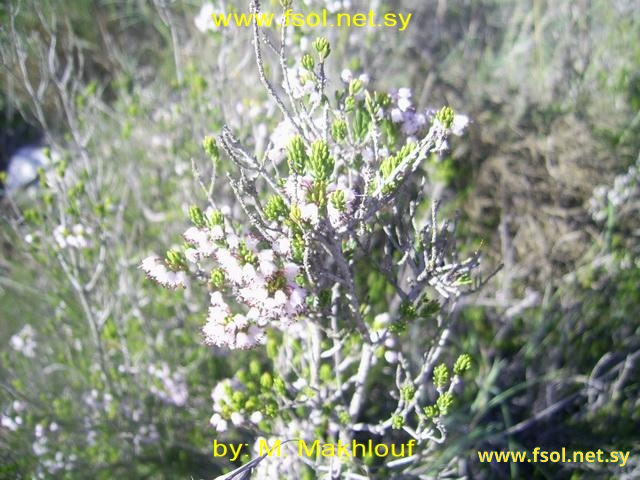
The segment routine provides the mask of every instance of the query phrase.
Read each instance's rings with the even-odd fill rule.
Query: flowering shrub
[[[254,46],[260,80],[283,118],[261,150],[257,141],[246,147],[227,126],[215,137],[205,136],[202,147],[215,168],[211,179],[196,177],[206,196],[206,205],[189,207],[190,226],[184,233],[182,246],[170,249],[163,258],[153,255],[142,261],[141,269],[163,287],[189,291],[194,283],[203,283],[209,290],[208,313],[202,328],[203,342],[216,348],[243,350],[266,345],[267,361],[253,361],[212,390],[213,412],[210,423],[219,432],[226,432],[232,424],[281,441],[298,439],[348,442],[363,436],[386,442],[403,438],[414,438],[421,450],[417,456],[393,463],[382,463],[375,468],[410,473],[423,464],[433,446],[446,440],[445,417],[453,406],[462,375],[471,367],[467,354],[448,366],[442,359],[456,298],[478,285],[471,278],[479,262],[477,253],[461,260],[454,242],[455,225],[438,219],[438,199],[428,197],[434,187],[427,166],[448,148],[449,134],[461,134],[469,119],[448,108],[420,111],[413,103],[407,87],[387,93],[368,90],[368,75],[355,76],[346,69],[342,74],[343,86],[330,93],[326,62],[332,50],[328,39],[318,37],[290,68],[286,61],[287,30],[283,30],[279,52],[283,93],[279,93],[266,72],[262,35],[254,24]],[[301,478],[313,471],[334,478],[347,472],[365,474],[369,467],[358,459],[298,458],[292,456],[251,463],[237,473],[255,468],[259,478]],[[228,185],[236,201],[230,206],[217,198]],[[223,178],[218,174],[223,160],[234,166]]]

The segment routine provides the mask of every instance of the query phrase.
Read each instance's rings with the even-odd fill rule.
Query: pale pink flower
[[[273,243],[272,247],[274,252],[280,255],[285,256],[289,255],[291,251],[291,241],[287,237],[283,238],[280,238]]]
[[[313,203],[307,203],[300,206],[301,215],[303,219],[309,222],[313,225],[317,225],[319,219],[318,217],[319,213],[317,205]]]
[[[214,413],[211,418],[210,421],[211,426],[221,433],[227,431],[228,427],[228,425],[227,421],[222,418],[222,416],[218,413]]]

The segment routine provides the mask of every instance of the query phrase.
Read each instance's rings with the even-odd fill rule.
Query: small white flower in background
[[[0,418],[0,426],[7,429],[11,431],[15,431],[18,429],[19,425],[10,417],[3,415]]]
[[[348,84],[353,78],[353,73],[348,69],[344,69],[341,73],[341,77],[342,81]]]
[[[398,98],[397,103],[398,107],[402,112],[406,112],[410,108],[412,104],[411,99],[412,94],[410,89],[406,88],[400,88],[397,94]]]
[[[149,365],[149,373],[156,378],[161,381],[162,386],[159,388],[152,384],[150,389],[151,393],[162,401],[177,406],[184,406],[188,398],[188,391],[186,382],[184,376],[178,372],[171,372],[167,363],[162,363],[159,368],[154,365]]]
[[[197,16],[195,17],[194,22],[196,26],[200,32],[205,33],[208,31],[213,31],[217,28],[213,20],[213,13],[223,14],[223,11],[216,7],[210,2],[206,2],[208,3],[203,4]]]
[[[79,224],[74,224],[71,228],[67,228],[62,225],[58,225],[53,231],[53,235],[56,242],[61,249],[64,249],[68,247],[79,249],[87,248],[91,246],[91,242],[88,237],[92,235],[93,233],[92,229]]]
[[[268,158],[273,162],[278,163],[284,159],[286,154],[286,149],[292,137],[296,135],[297,131],[293,125],[288,120],[284,120],[277,125],[270,138],[271,142],[271,147],[267,154]]]
[[[451,133],[457,136],[461,136],[464,132],[470,122],[469,118],[465,115],[461,114],[455,114],[453,120],[451,127]]]
[[[21,353],[29,358],[35,357],[35,350],[37,345],[35,341],[35,331],[28,323],[16,334],[11,337],[9,342],[11,347],[16,351]]]

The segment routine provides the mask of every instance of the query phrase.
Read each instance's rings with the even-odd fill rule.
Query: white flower
[[[35,330],[27,323],[19,332],[11,337],[9,341],[10,346],[16,351],[21,353],[25,356],[29,358],[35,357],[35,350],[37,345],[35,341]]]
[[[227,421],[223,419],[221,415],[218,413],[214,413],[211,418],[210,421],[211,426],[221,433],[226,431],[228,429],[228,425]]]
[[[256,277],[257,273],[255,268],[252,264],[248,263],[242,267],[242,279],[245,284],[249,284],[255,281],[256,281]]]
[[[267,154],[268,158],[274,162],[278,163],[285,158],[285,151],[290,141],[298,132],[288,119],[279,123],[273,132],[270,139],[271,141],[271,147]]]
[[[93,234],[92,229],[86,228],[80,224],[74,224],[69,231],[64,226],[59,225],[55,228],[53,233],[54,239],[58,244],[60,248],[70,247],[80,249],[89,247],[91,243],[87,236]]]
[[[264,329],[259,327],[253,324],[248,330],[247,334],[252,345],[264,345],[266,342],[266,335]]]
[[[318,216],[319,214],[318,208],[316,204],[312,203],[308,203],[300,205],[300,212],[303,219],[309,222],[313,225],[317,225],[319,220]]]
[[[464,131],[470,122],[469,118],[465,115],[459,114],[455,114],[450,128],[452,133],[457,136],[462,135]]]
[[[267,277],[273,275],[276,270],[276,266],[274,262],[274,251],[269,249],[260,251],[258,255],[259,270],[261,274]]]
[[[341,77],[342,81],[348,84],[353,79],[353,75],[350,69],[344,69],[341,73]]]
[[[215,252],[216,248],[215,244],[211,241],[210,234],[206,230],[195,227],[191,227],[185,231],[183,235],[184,239],[190,244],[196,247],[198,255],[209,256]]]
[[[17,423],[10,417],[3,415],[0,418],[0,426],[6,428],[11,431],[15,431],[19,428],[18,427]]]
[[[274,252],[282,256],[288,256],[291,251],[291,241],[287,238],[280,238],[274,242],[272,247]]]
[[[215,9],[212,3],[208,2],[203,4],[198,15],[195,17],[194,22],[199,31],[205,33],[209,30],[215,30],[216,26],[213,20],[213,13],[222,13],[221,11]]]
[[[398,103],[398,107],[401,111],[406,112],[411,106],[411,100],[408,98],[399,98]]]
[[[261,412],[257,411],[256,411],[252,413],[250,417],[250,421],[255,424],[261,423],[260,422],[263,420],[263,416]]]
[[[204,336],[204,340],[207,345],[216,346],[221,347],[228,346],[233,340],[232,336],[227,332],[224,326],[220,323],[209,321],[204,325],[202,332]]]
[[[304,306],[304,301],[306,297],[306,290],[300,287],[296,287],[291,290],[289,300],[289,304],[294,310],[298,310]]]
[[[399,108],[393,108],[391,111],[391,118],[394,123],[399,123],[403,121],[404,117],[403,113],[402,112]]]
[[[296,277],[300,271],[300,266],[294,263],[288,262],[283,267],[283,274],[290,284],[296,284]]]
[[[243,415],[237,412],[233,412],[231,415],[230,419],[234,426],[240,426],[244,423],[245,419],[244,419]]]
[[[398,353],[393,351],[387,351],[384,353],[384,357],[387,362],[392,364],[397,363],[398,359]]]
[[[403,88],[398,89],[397,94],[398,99],[407,99],[411,98],[412,94],[411,90],[410,89],[406,87],[401,87]]]

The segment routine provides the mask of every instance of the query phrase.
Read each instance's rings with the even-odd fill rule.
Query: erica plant
[[[294,65],[288,61],[289,32],[283,27],[278,48],[253,24],[253,41],[260,80],[282,117],[263,148],[255,147],[261,142],[242,141],[226,126],[218,135],[204,137],[203,148],[213,166],[210,179],[193,169],[207,199],[189,208],[190,227],[184,232],[182,246],[170,249],[164,257],[146,257],[141,266],[148,276],[164,287],[189,290],[195,281],[206,285],[210,293],[202,302],[203,317],[202,340],[216,349],[252,349],[266,345],[263,361],[253,360],[214,389],[211,425],[221,433],[233,426],[251,431],[258,446],[260,436],[272,439],[332,442],[369,438],[386,444],[414,439],[418,448],[413,456],[402,459],[327,458],[320,455],[267,458],[240,468],[236,474],[248,474],[253,467],[261,478],[302,478],[306,475],[368,475],[372,470],[417,473],[424,465],[431,449],[446,438],[444,418],[453,406],[463,373],[469,369],[472,361],[465,353],[448,365],[443,359],[456,299],[480,285],[472,276],[480,261],[476,253],[462,259],[454,242],[455,224],[440,220],[436,184],[430,173],[447,147],[449,134],[461,134],[469,120],[446,106],[438,110],[419,110],[406,87],[389,93],[369,90],[369,75],[343,71],[336,91],[328,91],[327,61],[332,51],[328,39],[318,38],[304,51],[294,53]],[[282,81],[278,87],[266,72],[264,45],[276,52]],[[224,202],[226,189],[233,191],[233,203]],[[252,12],[258,12],[258,2],[252,2]]]

